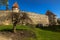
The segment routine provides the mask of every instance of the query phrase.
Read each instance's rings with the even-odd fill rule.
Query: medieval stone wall
[[[0,11],[0,25],[7,25],[11,24],[11,18],[10,11]]]
[[[48,25],[49,23],[48,16],[39,14],[28,12],[24,12],[27,13],[28,17],[32,20],[32,23],[29,24],[39,24]],[[12,23],[11,19],[12,21],[11,16],[11,11],[0,11],[0,25],[4,24],[5,25],[13,24]]]
[[[28,16],[30,17],[33,22],[33,24],[38,24],[49,25],[49,23],[48,16],[40,14],[33,13],[29,12],[27,12]]]

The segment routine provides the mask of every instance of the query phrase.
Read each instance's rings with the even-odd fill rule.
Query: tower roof
[[[16,1],[13,5],[13,8],[19,8],[19,7]]]
[[[55,14],[48,10],[46,13],[46,15],[52,15],[57,16]]]

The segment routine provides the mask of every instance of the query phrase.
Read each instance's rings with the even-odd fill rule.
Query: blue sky
[[[60,17],[60,0],[9,0],[9,9],[11,9],[13,4],[16,2],[18,3],[20,11],[21,10],[22,11],[33,12],[41,14],[45,14],[47,10],[49,10],[55,14],[56,14],[59,19]],[[0,6],[0,10],[4,10],[5,8],[5,6],[1,7],[3,6]]]

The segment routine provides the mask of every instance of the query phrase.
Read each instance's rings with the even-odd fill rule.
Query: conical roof
[[[55,14],[48,10],[46,13],[46,15],[52,15],[57,16]]]
[[[13,5],[13,8],[19,8],[19,7],[16,1]]]

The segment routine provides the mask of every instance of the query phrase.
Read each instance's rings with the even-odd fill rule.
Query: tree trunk
[[[6,10],[8,10],[8,4],[6,4]]]
[[[16,33],[16,23],[13,23],[13,32]]]

